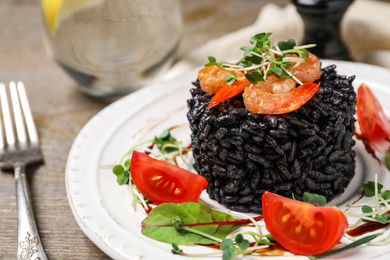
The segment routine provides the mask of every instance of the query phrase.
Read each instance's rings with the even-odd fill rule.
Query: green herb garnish
[[[189,165],[186,161],[184,154],[191,150],[188,148],[184,148],[182,143],[172,136],[170,129],[165,129],[161,134],[153,138],[137,144],[132,147],[123,155],[118,164],[112,165],[102,166],[102,168],[107,168],[111,169],[113,173],[117,176],[117,183],[120,185],[129,185],[134,195],[132,205],[135,206],[137,202],[142,204],[144,208],[148,208],[147,203],[151,202],[141,194],[132,182],[131,179],[130,166],[132,153],[136,150],[145,152],[149,154],[156,159],[168,161],[174,164],[177,164],[176,157],[179,157],[183,163]]]
[[[325,206],[325,205],[327,201],[325,197],[321,195],[311,193],[307,192],[305,192],[303,196],[303,201],[311,204],[317,206]]]
[[[291,39],[286,42],[281,41],[276,45],[279,47],[273,47],[270,39],[271,33],[260,33],[250,38],[250,43],[254,46],[250,47],[244,46],[239,49],[244,50],[244,55],[235,63],[219,62],[212,56],[208,56],[209,62],[204,66],[216,65],[224,69],[232,71],[243,71],[247,80],[253,84],[257,84],[260,82],[265,81],[270,73],[274,73],[278,78],[293,78],[297,83],[302,85],[303,84],[286,69],[291,65],[291,62],[302,62],[308,59],[308,52],[305,48],[310,48],[315,46],[314,44],[302,46],[296,46],[295,40]],[[241,80],[232,76],[226,77],[225,81],[230,85],[236,80]],[[285,55],[297,55],[293,57]]]

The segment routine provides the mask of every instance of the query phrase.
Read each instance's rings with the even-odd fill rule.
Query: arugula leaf
[[[375,196],[375,182],[371,181],[367,181],[367,183],[364,183],[362,186],[364,192],[367,197],[371,197]],[[377,185],[378,192],[380,195],[381,190],[383,187],[383,185],[379,183]]]
[[[194,233],[183,230],[177,230],[173,225],[172,221],[177,217],[183,219],[183,225],[192,229],[198,230],[204,233],[211,234],[215,237],[221,240],[225,238],[230,233],[245,224],[251,222],[248,220],[237,219],[228,214],[213,210],[209,207],[203,204],[197,203],[185,203],[181,204],[163,204],[153,209],[149,214],[142,222],[142,234],[154,239],[164,242],[186,245],[203,244],[213,244],[217,243],[216,241]]]

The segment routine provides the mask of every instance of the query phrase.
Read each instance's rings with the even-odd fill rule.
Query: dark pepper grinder
[[[340,60],[351,60],[350,56],[347,49],[343,43],[340,36],[340,26],[341,20],[348,7],[352,4],[354,0],[292,0],[292,2],[296,7],[298,12],[303,19],[305,27],[305,32],[303,42],[303,44],[310,44],[315,43],[317,46],[308,50],[320,58]]]

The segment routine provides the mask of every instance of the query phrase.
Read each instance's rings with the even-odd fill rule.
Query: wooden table
[[[65,188],[64,173],[69,151],[75,137],[87,121],[95,114],[113,101],[97,99],[85,95],[78,90],[75,84],[46,54],[41,38],[42,17],[39,0],[1,0],[0,5],[0,82],[7,83],[12,80],[22,80],[25,84],[40,137],[44,158],[43,164],[27,168],[32,174],[28,179],[32,194],[33,208],[43,244],[50,259],[110,259],[87,238],[76,223],[69,206]],[[270,1],[254,0],[182,0],[183,14],[186,26],[182,43],[178,52],[179,58],[192,48],[200,45],[209,40],[249,25],[254,22],[262,6]],[[12,173],[0,172],[0,259],[15,259],[17,246],[17,219],[14,178]],[[284,6],[288,0],[271,1]]]

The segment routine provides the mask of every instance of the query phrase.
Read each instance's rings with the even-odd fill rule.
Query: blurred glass
[[[180,0],[41,0],[45,19],[44,40],[48,52],[52,57],[79,85],[81,90],[93,96],[106,97],[114,97],[126,94],[158,79],[170,66],[181,38],[183,24],[180,7]]]

